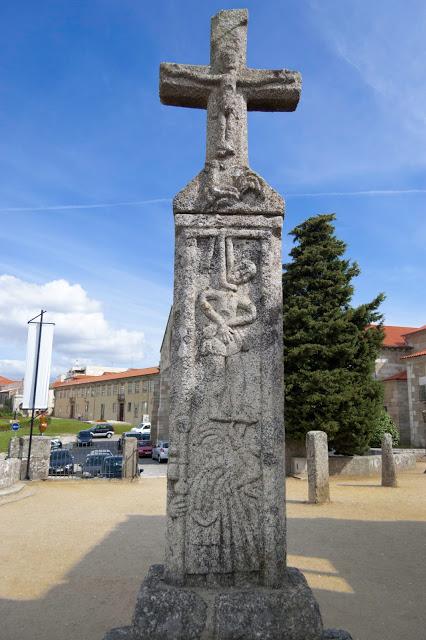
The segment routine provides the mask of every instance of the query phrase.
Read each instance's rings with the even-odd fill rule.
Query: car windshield
[[[91,432],[89,431],[80,431],[78,435],[81,438],[87,437],[87,438],[91,437]]]
[[[101,465],[104,459],[105,459],[104,456],[97,455],[95,456],[91,456],[86,459],[86,465],[89,466],[94,466]]]
[[[54,462],[61,461],[70,460],[71,456],[69,452],[67,451],[55,451],[51,453],[51,461],[56,461]]]
[[[168,448],[169,445],[168,442],[164,442],[162,445],[163,448]]]

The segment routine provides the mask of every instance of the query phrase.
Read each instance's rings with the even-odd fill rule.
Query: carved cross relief
[[[203,210],[224,210],[238,202],[252,203],[262,197],[262,180],[249,168],[247,134],[247,110],[266,111],[293,111],[297,106],[300,95],[301,79],[299,73],[287,70],[265,70],[246,68],[247,27],[248,14],[246,10],[222,11],[212,20],[210,65],[206,66],[166,63],[160,65],[160,98],[164,104],[178,106],[207,109],[207,138],[203,193]]]

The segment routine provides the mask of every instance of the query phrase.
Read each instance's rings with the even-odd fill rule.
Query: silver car
[[[169,444],[168,441],[158,441],[155,447],[153,447],[152,452],[152,459],[157,459],[160,464],[163,461],[168,461],[168,448]]]

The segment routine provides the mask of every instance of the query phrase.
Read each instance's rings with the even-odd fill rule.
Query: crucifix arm
[[[292,111],[296,109],[301,93],[301,75],[297,72],[290,71],[285,69],[279,70],[247,69],[241,71],[238,79],[237,86],[246,97],[248,110],[271,111]]]
[[[206,109],[209,95],[211,90],[217,83],[217,76],[210,74],[208,66],[194,65],[189,65],[170,63],[161,63],[160,68],[160,98],[162,103],[167,105],[197,108],[202,108]]]

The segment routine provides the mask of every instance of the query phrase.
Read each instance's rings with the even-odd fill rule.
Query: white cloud
[[[112,327],[104,315],[100,302],[91,298],[80,284],[71,284],[65,280],[55,280],[41,284],[32,283],[10,275],[0,275],[0,343],[4,348],[0,362],[0,370],[4,375],[21,373],[25,349],[28,320],[39,313],[41,308],[47,310],[46,320],[56,323],[54,342],[53,371],[58,373],[68,368],[75,359],[88,363],[97,363],[112,366],[137,366],[144,355],[144,332]],[[13,353],[9,360],[4,357],[6,350]]]

